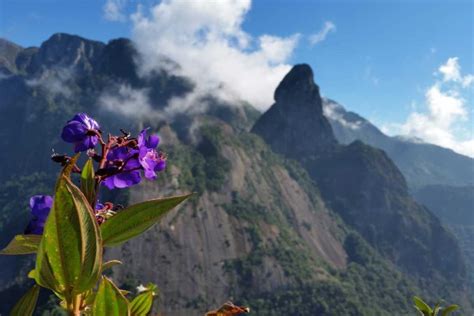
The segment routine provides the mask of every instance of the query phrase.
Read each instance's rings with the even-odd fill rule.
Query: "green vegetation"
[[[439,315],[442,316],[446,316],[450,314],[459,309],[459,306],[455,305],[456,304],[449,305],[445,307],[442,307],[440,303],[438,303],[432,308],[425,302],[420,298],[414,295],[413,300],[415,305],[414,306],[416,310],[417,310],[420,316],[435,316]]]
[[[200,129],[201,140],[197,148],[184,145],[177,145],[166,148],[168,154],[170,163],[179,167],[180,173],[178,181],[182,187],[192,190],[200,195],[207,190],[212,191],[216,191],[220,190],[225,182],[226,175],[230,170],[230,162],[221,155],[220,150],[223,139],[222,133],[218,127],[205,126]]]

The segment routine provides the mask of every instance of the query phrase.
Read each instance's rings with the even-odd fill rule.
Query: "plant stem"
[[[73,300],[68,305],[68,314],[71,316],[80,316],[81,314],[81,307],[82,299],[81,295],[78,295],[73,298]]]

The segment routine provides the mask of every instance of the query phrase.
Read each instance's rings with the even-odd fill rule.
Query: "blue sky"
[[[474,147],[472,111],[472,85],[462,85],[474,71],[473,54],[474,7],[472,1],[310,1],[258,0],[248,5],[229,7],[240,11],[234,15],[228,13],[231,18],[242,19],[232,36],[242,31],[257,42],[265,34],[294,41],[287,41],[289,48],[283,52],[284,56],[269,62],[276,64],[308,63],[314,68],[316,82],[320,85],[322,93],[376,123],[392,134],[405,133],[471,155],[470,147]],[[137,12],[137,7],[142,6],[143,21],[153,22],[149,9],[159,5],[159,1],[117,0],[108,0],[117,10],[108,15],[105,11],[107,1],[37,0],[0,0],[0,36],[24,46],[36,46],[56,32],[67,32],[102,41],[118,37],[146,38],[136,19],[132,20],[129,15]],[[310,39],[323,30],[325,25],[332,25],[326,36],[319,37],[320,41],[312,46]],[[453,58],[447,74],[439,71],[441,65],[446,65],[449,58]],[[202,17],[213,19],[207,11]],[[242,52],[252,49],[245,46]],[[457,104],[452,98],[463,101]],[[159,36],[167,35],[158,31]],[[429,133],[424,131],[431,128]]]

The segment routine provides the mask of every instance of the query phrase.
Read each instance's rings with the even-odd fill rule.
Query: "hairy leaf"
[[[10,313],[11,316],[29,316],[33,315],[36,305],[40,289],[40,287],[36,285],[34,285],[16,304],[13,308]]]
[[[121,265],[122,263],[121,261],[117,260],[112,260],[105,262],[102,266],[102,271],[104,271],[111,268],[112,267],[116,265]]]
[[[98,291],[97,291],[92,309],[92,316],[123,316],[130,315],[130,310],[129,303],[120,291],[111,280],[104,276],[103,275]]]
[[[176,206],[188,198],[191,194],[178,196],[152,200],[136,204],[121,211],[109,219],[100,227],[101,229],[104,246],[113,246],[118,245],[128,240],[141,234],[158,222],[164,215]]]
[[[457,310],[460,307],[457,305],[452,304],[454,305],[450,305],[442,309],[441,316],[446,316]]]
[[[131,306],[131,315],[134,316],[145,316],[150,312],[153,302],[153,295],[152,291],[146,291],[142,293],[141,293],[135,297],[131,303],[130,308]]]
[[[81,190],[89,202],[90,205],[95,205],[96,195],[96,189],[95,174],[92,159],[88,159],[88,160],[84,166],[81,173]]]
[[[0,254],[7,255],[17,255],[32,254],[37,252],[42,236],[43,235],[34,235],[16,235],[5,248],[0,251]]]
[[[422,299],[416,296],[414,296],[413,299],[414,302],[416,307],[422,312],[427,315],[431,315],[433,311],[432,310]]]
[[[100,232],[91,208],[87,200],[80,190],[65,176],[61,175],[56,187],[55,199],[44,229],[43,237],[39,247],[36,264],[36,279],[37,283],[65,296],[67,298],[76,293],[80,293],[92,288],[98,279],[101,268],[102,254]]]

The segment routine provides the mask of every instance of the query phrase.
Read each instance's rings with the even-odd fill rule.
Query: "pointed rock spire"
[[[317,155],[318,152],[325,151],[336,144],[336,141],[329,123],[322,111],[322,100],[319,92],[319,88],[315,83],[313,77],[313,72],[310,66],[306,64],[301,64],[293,67],[280,83],[275,92],[275,102],[267,112],[263,114],[253,127],[253,132],[257,133],[271,146],[273,150],[289,157],[296,158],[302,155]]]

